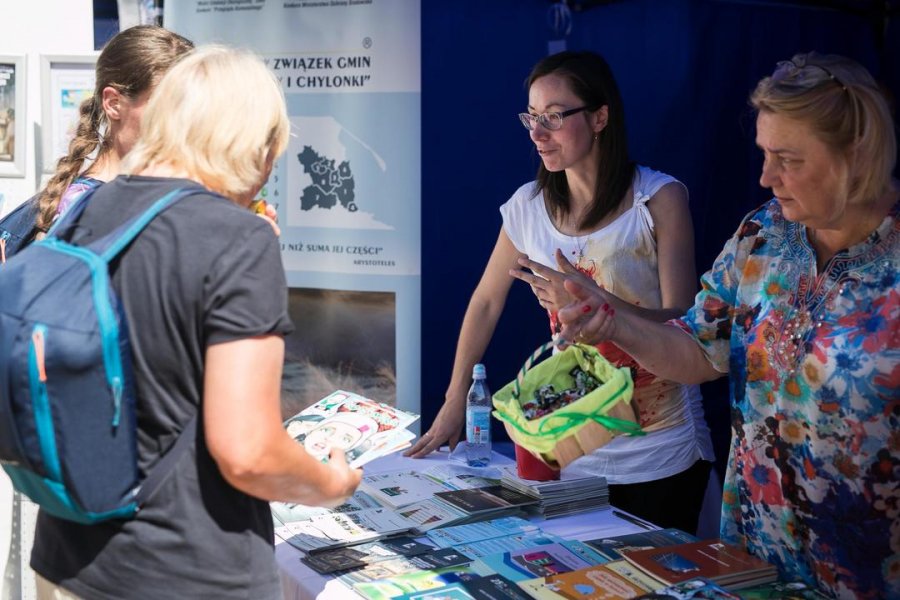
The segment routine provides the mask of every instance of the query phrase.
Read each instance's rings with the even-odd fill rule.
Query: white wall
[[[39,186],[40,174],[36,172],[35,141],[40,132],[41,113],[40,98],[40,54],[83,54],[93,51],[93,0],[0,0],[0,14],[2,18],[2,34],[0,38],[0,55],[26,55],[27,65],[26,96],[26,158],[24,179],[0,177],[0,192],[6,200],[0,204],[0,217],[35,193]],[[0,558],[4,558],[6,549],[0,537]],[[2,518],[8,513],[0,513],[0,523],[10,520]],[[1,528],[9,526],[0,524],[0,535],[6,531]]]
[[[2,18],[2,34],[0,38],[0,55],[26,55],[26,147],[25,178],[0,178],[0,192],[6,201],[0,202],[0,216],[4,215],[35,193],[39,187],[40,175],[36,170],[36,136],[40,135],[41,112],[40,97],[40,54],[83,54],[93,51],[93,0],[0,0],[0,14]],[[24,506],[21,524],[22,555],[21,586],[7,587],[6,592],[13,599],[34,597],[34,587],[27,568],[34,523],[34,510]],[[0,573],[6,564],[11,533],[12,489],[8,479],[4,474],[0,476]]]

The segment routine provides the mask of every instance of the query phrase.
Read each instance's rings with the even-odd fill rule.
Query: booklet
[[[307,553],[372,541],[389,536],[407,533],[414,529],[415,524],[387,509],[367,509],[346,513],[335,513],[315,516],[308,520],[289,523],[274,530],[276,534],[290,544]]]
[[[536,546],[529,548],[490,555],[477,559],[471,564],[474,571],[483,575],[495,573],[517,582],[538,577],[546,577],[592,566],[591,564],[561,544],[554,543]]]
[[[502,517],[491,521],[453,526],[429,531],[427,535],[430,541],[439,547],[449,547],[467,543],[525,533],[537,533],[541,529],[536,525],[519,517]]]
[[[364,476],[360,488],[374,498],[381,504],[395,509],[399,509],[424,500],[433,498],[437,493],[483,487],[498,484],[499,480],[482,478],[465,470],[455,469],[442,464],[423,471],[404,469],[373,474]]]
[[[562,573],[553,574],[540,578],[527,579],[517,583],[535,599],[582,598],[592,600],[619,600],[632,599],[645,593],[649,590],[639,586],[610,570],[604,565],[597,565]]]
[[[284,425],[289,434],[302,444],[308,453],[326,463],[332,447],[345,449],[348,464],[352,467],[360,467],[374,459],[403,449],[409,446],[416,435],[405,428],[417,420],[419,416],[347,391],[338,390],[285,421]]]
[[[774,566],[750,554],[742,549],[715,539],[656,548],[637,550],[622,550],[624,558],[653,577],[661,581],[666,585],[672,585],[697,577],[705,578],[731,589],[771,582],[777,580],[777,572]]]
[[[271,502],[270,504],[275,525],[282,525],[293,522],[308,520],[315,516],[334,513],[353,512],[364,509],[375,508],[382,508],[382,506],[370,496],[362,492],[357,491],[343,504],[334,508],[314,507],[300,504],[280,502]]]
[[[655,548],[674,545],[689,542],[699,541],[695,536],[674,528],[655,530],[614,536],[592,540],[585,542],[611,561],[623,559],[623,551],[631,550]]]
[[[361,582],[353,585],[353,590],[369,600],[386,600],[409,593],[420,591],[431,590],[460,582],[462,574],[471,572],[468,566],[462,565],[431,570],[422,570],[368,582]]]

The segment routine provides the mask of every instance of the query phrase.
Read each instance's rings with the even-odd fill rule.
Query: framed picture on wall
[[[96,53],[84,55],[41,55],[42,117],[42,150],[41,154],[42,170],[45,174],[54,172],[58,159],[67,154],[69,143],[73,137],[80,117],[80,107],[83,101],[92,96],[95,80]]]
[[[25,56],[0,55],[0,177],[25,177],[25,129],[26,83]]]

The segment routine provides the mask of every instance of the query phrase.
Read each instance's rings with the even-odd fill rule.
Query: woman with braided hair
[[[34,240],[42,238],[55,219],[86,191],[114,178],[118,173],[121,160],[131,149],[138,137],[142,112],[153,88],[169,68],[193,48],[192,42],[159,26],[141,25],[121,31],[103,47],[96,64],[96,82],[93,95],[80,105],[80,117],[66,155],[61,158],[45,188],[0,223],[0,241],[4,260]]]

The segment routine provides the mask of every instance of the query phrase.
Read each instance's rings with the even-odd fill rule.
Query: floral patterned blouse
[[[785,220],[775,199],[748,215],[702,280],[702,289],[688,314],[675,322],[696,339],[717,371],[731,373],[732,441],[724,491],[722,537],[775,564],[785,580],[804,580],[837,597],[879,598],[900,597],[900,201],[866,241],[838,253],[818,275],[815,256],[804,226]]]

